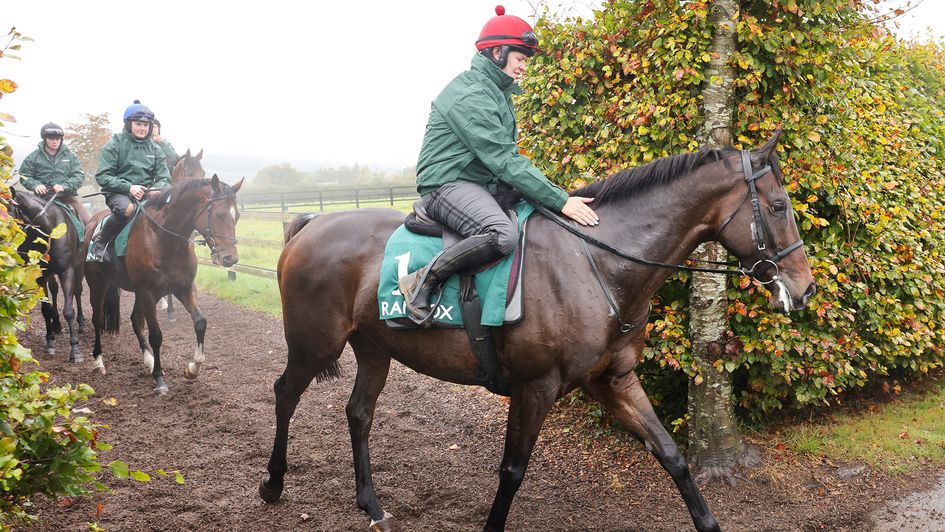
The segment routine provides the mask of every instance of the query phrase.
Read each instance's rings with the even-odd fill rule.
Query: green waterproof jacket
[[[417,166],[418,191],[425,195],[444,184],[459,180],[465,180],[480,184],[494,192],[496,184],[500,181],[516,189],[527,198],[559,211],[567,201],[567,192],[551,183],[525,156],[520,154],[516,142],[518,133],[511,94],[521,92],[513,78],[505,73],[484,56],[478,54],[473,57],[471,69],[453,79],[433,102]]]
[[[20,166],[21,184],[30,191],[34,191],[39,185],[44,185],[50,189],[55,184],[61,185],[64,189],[61,195],[74,196],[85,180],[85,175],[80,162],[73,152],[63,142],[54,156],[50,157],[45,151],[44,141],[40,141],[38,148],[27,156]]]
[[[167,141],[162,139],[161,141],[156,143],[161,147],[165,155],[165,161],[170,174],[173,170],[173,169],[179,158],[179,156],[174,148],[171,143]]]
[[[101,150],[98,166],[95,177],[103,192],[112,192],[129,193],[131,185],[139,185],[151,188],[166,188],[171,186],[171,178],[166,164],[164,151],[149,136],[140,140],[135,138],[130,132],[123,130],[112,137]]]

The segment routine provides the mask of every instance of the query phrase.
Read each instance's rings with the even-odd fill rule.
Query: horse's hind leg
[[[154,367],[154,358],[153,353],[144,332],[145,320],[145,316],[141,307],[140,299],[136,297],[131,317],[131,322],[134,333],[138,341],[142,354],[142,362],[148,368],[148,372],[151,373]]]
[[[62,332],[61,322],[59,321],[58,310],[55,305],[56,300],[58,293],[58,287],[52,275],[44,280],[41,284],[43,286],[46,297],[41,304],[41,312],[43,316],[46,330],[46,347],[45,351],[48,356],[54,356],[56,351],[55,346],[55,335]]]
[[[373,421],[377,399],[385,386],[390,366],[390,357],[366,341],[359,338],[349,338],[356,355],[358,366],[354,387],[346,407],[346,412],[352,444],[356,484],[356,505],[371,517],[371,530],[389,530],[394,524],[390,516],[382,507],[378,499],[372,479],[369,446],[369,435]]]
[[[205,361],[204,346],[204,341],[207,321],[201,312],[197,304],[196,289],[192,282],[190,286],[187,290],[174,294],[182,303],[191,316],[193,321],[196,338],[196,346],[193,361],[189,363],[184,372],[185,378],[194,379],[198,377],[202,365]],[[167,301],[171,301],[170,295]]]
[[[271,455],[267,467],[268,475],[260,482],[259,493],[262,499],[269,503],[274,503],[280,498],[284,485],[284,476],[287,469],[287,447],[289,423],[302,395],[316,375],[327,378],[338,374],[337,362],[346,341],[345,337],[329,338],[319,334],[311,324],[311,320],[298,317],[294,319],[291,314],[286,313],[285,323],[288,354],[286,369],[273,385],[275,396],[276,431]],[[297,327],[291,327],[292,323],[299,323]]]
[[[605,374],[584,387],[591,397],[603,404],[635,437],[642,441],[648,450],[653,453],[659,462],[670,474],[687,506],[697,531],[721,531],[720,527],[695,483],[685,460],[678,448],[659,420],[635,373],[631,371],[621,374]]]

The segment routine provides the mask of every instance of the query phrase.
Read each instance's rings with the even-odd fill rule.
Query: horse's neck
[[[160,214],[155,216],[164,228],[177,234],[188,235],[195,229],[197,214],[202,201],[198,193],[188,197],[177,197],[158,211]]]
[[[637,258],[669,264],[681,264],[702,243],[713,238],[719,215],[720,200],[729,194],[736,183],[733,179],[722,178],[710,168],[719,162],[707,165],[690,174],[664,186],[651,187],[634,196],[607,203],[597,209],[601,220],[599,239]],[[650,267],[634,264],[627,266],[627,260],[608,254],[602,261],[602,269],[610,270],[611,277],[618,281],[632,279],[638,284],[641,269]],[[657,275],[649,276],[645,289],[655,289],[675,271],[667,268],[657,268]]]

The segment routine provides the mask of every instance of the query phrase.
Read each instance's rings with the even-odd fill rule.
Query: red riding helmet
[[[495,9],[497,15],[489,20],[484,26],[476,43],[476,47],[479,51],[497,46],[509,46],[529,56],[539,51],[538,46],[538,40],[531,26],[520,18],[510,15],[505,15],[505,8],[499,4]]]

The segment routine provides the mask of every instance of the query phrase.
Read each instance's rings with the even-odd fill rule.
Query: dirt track
[[[88,381],[98,393],[89,406],[98,420],[111,426],[100,437],[116,447],[101,456],[103,463],[120,458],[138,470],[179,470],[187,477],[184,486],[158,476],[146,484],[104,478],[115,490],[72,502],[36,500],[43,530],[86,530],[90,521],[108,530],[366,530],[369,519],[355,505],[351,453],[344,411],[355,368],[350,352],[342,356],[343,377],[335,382],[315,384],[305,393],[292,423],[285,494],[279,505],[265,505],[257,495],[257,485],[264,473],[274,430],[272,382],[283,370],[285,354],[280,321],[200,294],[200,302],[208,319],[206,366],[197,381],[185,381],[182,373],[194,350],[193,326],[186,314],[164,325],[164,365],[169,394],[156,398],[128,322],[132,297],[124,293],[122,332],[105,339],[107,376],[92,375],[90,362],[74,366],[63,360],[68,340],[59,338],[59,355],[42,363],[55,383]],[[381,396],[371,440],[375,482],[384,507],[399,520],[403,530],[482,530],[497,483],[506,404],[483,390],[436,381],[394,364],[386,390]],[[611,433],[595,439],[573,410],[559,404],[547,422],[524,483],[513,505],[508,530],[691,530],[691,521],[668,475],[637,445]],[[837,465],[789,460],[773,452],[773,442],[757,441],[767,449],[767,465],[735,488],[712,485],[703,491],[724,530],[864,530],[871,514],[885,501],[933,484],[935,474],[903,482],[869,471],[844,481],[832,475]],[[40,354],[44,343],[38,309],[24,342]],[[88,331],[81,339],[84,354],[90,353],[92,335]]]

